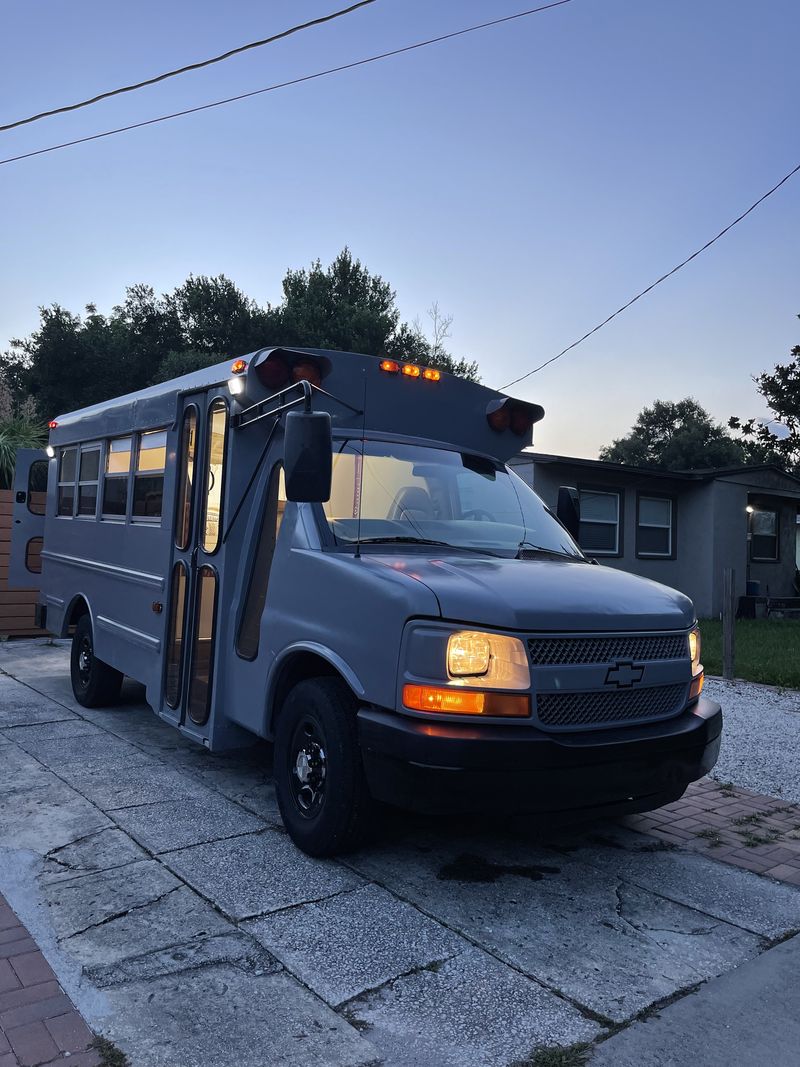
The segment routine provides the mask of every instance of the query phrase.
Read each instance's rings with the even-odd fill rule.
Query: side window
[[[266,600],[270,572],[276,543],[285,508],[286,500],[283,467],[279,463],[272,470],[268,486],[260,530],[237,639],[237,653],[245,659],[254,659],[258,652],[261,620]]]
[[[672,499],[661,497],[650,497],[642,495],[638,497],[637,542],[637,555],[643,557],[651,557],[672,558],[674,553],[673,536],[674,505]]]
[[[48,460],[35,460],[29,468],[28,482],[27,505],[29,510],[33,515],[45,515],[46,496],[49,464]]]
[[[213,401],[208,410],[208,462],[204,482],[205,497],[204,495],[201,527],[202,531],[202,548],[208,555],[217,551],[222,534],[223,484],[228,417],[228,407],[224,399],[218,398]]]
[[[97,506],[100,460],[100,446],[88,447],[82,447],[79,460],[78,502],[77,513],[80,516],[95,518]]]
[[[585,552],[595,555],[619,555],[621,551],[620,546],[620,493],[589,490],[580,490],[580,529],[579,540],[580,546]]]
[[[135,521],[160,520],[162,514],[164,473],[166,458],[166,430],[144,432],[140,435],[134,479],[132,514]]]
[[[103,490],[102,513],[103,517],[125,518],[127,511],[128,486],[131,458],[132,437],[125,437],[109,441],[107,447]]]
[[[78,451],[77,447],[69,447],[61,450],[59,461],[58,487],[57,498],[57,515],[62,516],[72,516],[74,511],[75,497],[75,487],[77,468],[77,459]]]

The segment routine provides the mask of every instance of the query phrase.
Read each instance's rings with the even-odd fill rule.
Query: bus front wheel
[[[89,614],[84,614],[78,620],[73,637],[71,653],[71,681],[75,698],[82,706],[91,708],[112,705],[118,701],[123,679],[123,674],[97,658],[94,653],[93,634],[91,620]]]
[[[358,738],[355,701],[348,687],[339,678],[321,677],[301,681],[290,691],[280,711],[276,730],[274,770],[277,799],[285,826],[294,843],[310,856],[329,856],[352,850],[364,840],[371,826],[374,803],[369,794],[364,774]]]

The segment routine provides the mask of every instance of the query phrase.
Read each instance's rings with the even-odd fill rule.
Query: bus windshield
[[[331,497],[323,509],[337,544],[372,543],[410,543],[435,544],[511,557],[526,549],[581,560],[586,559],[574,541],[537,496],[522,480],[502,465],[484,457],[438,448],[368,440],[363,442],[348,439],[334,453]],[[361,513],[359,536],[359,501]]]

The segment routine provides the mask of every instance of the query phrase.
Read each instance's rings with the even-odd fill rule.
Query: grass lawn
[[[735,622],[735,677],[771,685],[800,689],[800,620],[745,620]],[[720,620],[705,619],[700,622],[702,641],[702,660],[707,674],[722,675],[722,624]]]

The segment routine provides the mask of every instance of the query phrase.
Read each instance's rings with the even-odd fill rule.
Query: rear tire
[[[319,857],[330,856],[353,850],[365,840],[372,826],[375,806],[366,784],[356,722],[356,703],[349,688],[338,678],[323,677],[301,681],[289,692],[279,713],[275,742],[274,772],[277,798],[283,821],[293,842],[307,854]]]
[[[93,708],[113,705],[118,702],[123,679],[123,674],[94,656],[93,631],[90,617],[87,612],[79,618],[73,637],[71,652],[71,679],[74,696],[78,703],[85,707]]]

